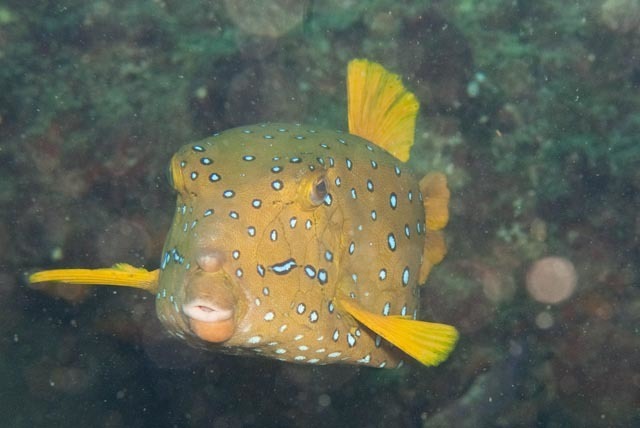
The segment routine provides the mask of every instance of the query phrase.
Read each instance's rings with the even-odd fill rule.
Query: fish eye
[[[310,200],[312,204],[316,206],[321,205],[324,201],[326,197],[328,192],[327,185],[327,181],[325,176],[319,176],[313,183],[311,187],[310,196]]]
[[[300,180],[297,196],[297,201],[304,210],[312,210],[322,205],[325,201],[330,189],[330,183],[326,176],[326,172],[323,169],[318,171],[313,171],[304,175]]]

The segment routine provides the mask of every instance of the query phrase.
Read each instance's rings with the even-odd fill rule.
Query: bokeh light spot
[[[534,263],[527,273],[526,282],[526,286],[529,293],[534,299],[542,303],[552,304],[556,304],[565,300],[573,294],[577,285],[577,275],[573,264],[565,258],[553,256],[541,259]]]

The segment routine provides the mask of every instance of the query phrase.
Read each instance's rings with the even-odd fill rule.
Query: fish
[[[157,316],[169,333],[193,346],[236,355],[256,355],[288,362],[320,365],[337,363],[386,368],[401,367],[409,356],[426,366],[436,366],[449,357],[459,337],[454,326],[418,320],[420,290],[431,270],[447,253],[443,230],[448,221],[450,193],[445,175],[435,171],[419,179],[407,163],[413,143],[419,104],[414,94],[405,88],[400,76],[367,59],[354,59],[347,65],[348,133],[299,124],[267,123],[233,128],[180,148],[170,161],[169,180],[178,197],[174,216],[160,259],[159,268],[151,271],[125,264],[96,269],[58,269],[36,272],[29,277],[31,283],[55,281],[70,284],[128,286],[154,293]]]

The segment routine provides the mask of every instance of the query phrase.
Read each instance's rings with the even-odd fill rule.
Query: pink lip
[[[197,298],[183,305],[183,312],[189,319],[189,325],[192,332],[201,339],[207,342],[216,343],[220,343],[225,341],[232,337],[235,330],[235,321],[233,318],[234,310],[220,307],[212,302],[201,298]]]
[[[212,302],[206,300],[201,298],[196,298],[183,306],[183,313],[191,319],[203,322],[215,322],[224,321],[230,319],[233,314],[233,310],[222,308]]]

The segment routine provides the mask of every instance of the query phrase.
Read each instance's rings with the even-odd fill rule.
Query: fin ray
[[[414,320],[399,316],[384,316],[372,313],[364,309],[348,298],[339,299],[339,304],[355,319],[421,363],[428,366],[436,366],[446,359],[453,349],[458,339],[458,331],[453,327],[448,325]]]
[[[444,228],[448,222],[449,216],[449,208],[450,192],[447,186],[447,180],[445,175],[438,172],[434,172],[426,175],[420,182],[420,188],[424,198],[423,204],[425,209],[426,217],[426,227],[430,230],[439,230]]]
[[[414,94],[406,90],[399,76],[388,71],[379,64],[361,59],[356,59],[349,62],[347,82],[349,132],[366,139],[386,150],[401,161],[406,162],[409,158],[411,147],[414,143],[415,125],[416,118],[419,108],[419,104]]]
[[[425,241],[423,253],[423,259],[419,275],[419,284],[424,284],[432,268],[443,260],[447,252],[447,248],[443,232],[442,230],[435,231],[427,229],[425,232]]]
[[[151,271],[141,268],[137,268],[125,263],[119,263],[110,268],[88,269],[60,269],[48,270],[37,272],[29,276],[29,282],[33,283],[48,282],[52,281],[70,284],[99,285],[125,286],[142,289],[154,293],[157,291],[158,283],[158,270]]]
[[[449,218],[449,208],[450,192],[447,186],[447,180],[444,174],[436,172],[427,174],[419,183],[420,188],[423,195],[423,203],[425,211],[425,242],[423,252],[423,261],[420,268],[419,279],[419,284],[424,284],[433,266],[441,262],[447,251],[447,249],[442,230],[448,222]]]

